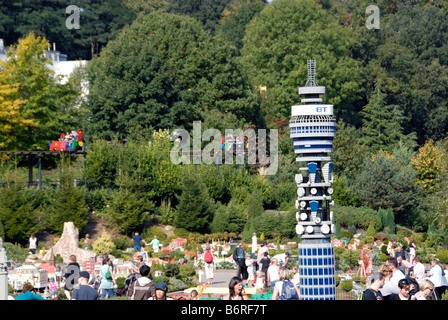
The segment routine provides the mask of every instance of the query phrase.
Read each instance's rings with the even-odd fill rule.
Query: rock
[[[51,256],[59,254],[63,259],[64,263],[68,263],[70,262],[69,258],[71,255],[75,255],[78,263],[80,263],[89,259],[92,253],[92,252],[78,247],[79,241],[79,230],[75,227],[73,222],[65,222],[63,232],[61,237],[57,243],[46,253],[42,260],[49,261],[55,258]]]

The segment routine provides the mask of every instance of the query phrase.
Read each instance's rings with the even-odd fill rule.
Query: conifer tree
[[[204,232],[208,231],[210,222],[212,221],[215,208],[215,205],[213,201],[210,197],[206,186],[198,176],[189,173],[186,174],[183,182],[182,193],[178,198],[179,202],[177,206],[174,221],[175,227],[180,227],[192,232]]]
[[[364,135],[362,138],[362,142],[374,152],[379,150],[392,151],[400,140],[409,146],[413,147],[417,144],[415,142],[416,136],[414,132],[408,135],[403,134],[402,124],[404,120],[403,112],[398,105],[387,105],[387,95],[381,91],[380,84],[377,84],[374,94],[371,97],[368,104],[363,109],[361,113],[363,117],[363,122],[362,131]]]
[[[60,181],[60,186],[49,194],[48,201],[49,203],[43,208],[45,224],[50,231],[58,234],[62,234],[64,222],[72,221],[81,234],[84,230],[84,229],[88,222],[87,218],[89,209],[88,208],[82,190],[78,187],[74,187],[74,181],[70,174],[62,173]]]

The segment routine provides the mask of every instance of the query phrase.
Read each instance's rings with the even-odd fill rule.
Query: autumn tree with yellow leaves
[[[18,45],[9,47],[6,61],[0,63],[0,150],[41,150],[47,148],[48,141],[59,137],[60,133],[69,130],[76,130],[75,124],[80,120],[77,114],[80,110],[76,108],[75,102],[80,93],[79,79],[71,79],[65,84],[61,84],[61,78],[50,68],[52,61],[45,56],[48,45],[46,38],[36,36],[31,32],[26,38],[20,39]]]
[[[22,105],[26,103],[26,100],[18,99],[14,98],[18,91],[18,84],[7,84],[5,80],[8,75],[4,70],[0,70],[0,144],[0,149],[9,149],[17,143],[17,132],[24,130],[27,127],[32,127],[36,125],[33,119],[24,119],[20,111]],[[1,67],[1,61],[0,63],[0,69]]]

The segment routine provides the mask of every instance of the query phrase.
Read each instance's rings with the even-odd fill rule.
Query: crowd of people
[[[266,243],[262,244],[260,249],[251,254],[243,251],[244,242],[240,242],[233,253],[233,259],[237,266],[237,273],[233,280],[240,280],[240,282],[234,282],[239,286],[254,287],[258,289],[264,289],[269,288],[273,289],[272,300],[282,300],[286,293],[289,295],[288,289],[292,293],[288,299],[293,300],[298,300],[300,296],[299,289],[300,280],[297,267],[292,267],[292,278],[287,268],[290,262],[289,258],[290,254],[286,252],[283,259],[269,256],[269,250]],[[240,300],[245,296],[232,296],[232,279],[229,285],[230,294],[227,298]]]
[[[359,299],[364,300],[441,300],[443,295],[448,288],[448,276],[436,258],[432,259],[430,270],[426,270],[420,257],[415,255],[415,242],[411,240],[406,251],[401,245],[395,246],[393,239],[388,246],[389,257],[379,269],[372,274],[368,288],[363,291]],[[252,287],[263,290],[271,287],[273,300],[285,299],[285,295],[290,299],[296,300],[300,299],[299,287],[300,283],[300,278],[297,266],[291,266],[292,275],[287,268],[290,263],[288,251],[280,258],[269,256],[269,250],[265,242],[260,249],[252,253],[246,253],[243,248],[244,243],[240,242],[234,250],[233,259],[237,266],[236,275],[229,281],[229,294],[225,296],[223,300],[247,300],[247,296],[243,292],[244,287],[248,288]],[[95,300],[115,297],[116,280],[111,259],[107,254],[102,256],[102,264],[98,273],[93,277],[86,271],[81,271],[74,255],[71,256],[64,277],[64,291],[68,300]],[[141,246],[141,242],[153,246],[154,251],[158,252],[160,243],[156,235],[149,244],[136,232],[133,238],[134,248],[140,254],[136,257],[137,265],[132,269],[135,274],[133,281],[129,286],[127,294],[129,300],[161,300],[172,299],[167,297],[168,285],[163,282],[154,283],[150,278],[150,267],[146,263],[148,257],[145,251]],[[215,258],[211,251],[209,246],[206,246],[204,256],[206,281],[208,285],[213,284],[215,266]],[[29,283],[15,300],[28,300],[43,299]],[[52,299],[58,299],[57,292],[57,287],[52,277],[49,284]],[[36,244],[36,239],[34,235],[30,239],[30,253],[35,252]],[[191,301],[199,298],[198,290],[192,290],[190,297]],[[76,284],[73,276],[76,272],[79,276]]]
[[[76,259],[75,255],[70,255],[70,261],[63,276],[64,287],[63,287],[67,300],[101,300],[106,298],[115,298],[116,279],[112,262],[109,256],[106,254],[102,256],[102,263],[98,273],[94,276],[87,271],[80,271],[80,266]],[[135,279],[128,288],[127,295],[129,300],[173,300],[167,296],[168,286],[165,282],[159,282],[155,283],[149,278],[150,274],[150,267],[145,264],[140,256],[140,263],[136,271]],[[22,293],[17,296],[14,300],[47,300],[39,295],[33,285],[28,283],[23,289]],[[61,300],[58,296],[58,288],[53,277],[49,282],[49,287],[51,296],[51,300]]]
[[[448,288],[448,279],[443,268],[435,257],[431,262],[431,268],[427,271],[421,260],[421,258],[415,255],[415,244],[412,244],[412,248],[407,252],[402,250],[401,246],[396,247],[396,251],[389,250],[390,257],[386,260],[385,264],[380,267],[378,271],[372,274],[370,286],[364,291],[360,297],[361,300],[441,300],[443,295]]]

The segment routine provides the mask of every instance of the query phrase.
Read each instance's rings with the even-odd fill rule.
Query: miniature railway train
[[[77,131],[79,132],[72,131],[71,133],[66,133],[68,134],[61,133],[60,139],[57,141],[49,141],[49,150],[52,151],[56,151],[75,152],[83,148],[84,143],[85,145],[85,140],[82,134],[82,130]]]

